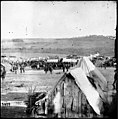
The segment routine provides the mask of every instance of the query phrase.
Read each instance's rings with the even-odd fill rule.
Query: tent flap
[[[84,72],[81,68],[77,68],[72,70],[71,69],[70,73],[75,79],[76,82],[79,87],[85,95],[89,103],[97,114],[100,115],[100,109],[99,105],[102,101],[99,95],[99,94],[92,85],[87,78]]]
[[[101,89],[105,91],[107,91],[107,80],[105,78],[95,66],[89,59],[88,57],[85,57],[81,58],[81,59],[78,64],[78,67],[81,67],[84,72],[85,72],[86,76],[88,76],[92,78],[97,82],[99,83]]]

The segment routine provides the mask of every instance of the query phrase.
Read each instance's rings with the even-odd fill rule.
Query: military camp
[[[1,1],[1,118],[73,118],[82,119],[86,118],[88,119],[97,118],[116,119],[117,115],[117,60],[115,52],[117,43],[116,36],[116,2],[112,1]]]

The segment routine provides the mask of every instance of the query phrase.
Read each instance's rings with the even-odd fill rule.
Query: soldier
[[[48,68],[47,64],[45,64],[44,69],[44,70],[47,75],[48,69]]]
[[[15,62],[13,65],[13,72],[15,72]]]
[[[68,72],[69,67],[70,68],[68,63],[67,65],[66,63],[66,69]]]
[[[65,72],[65,67],[64,63],[62,64],[63,72]]]
[[[52,75],[52,70],[53,70],[52,66],[50,64],[49,69],[49,70]]]
[[[104,67],[105,70],[107,66],[105,65],[107,65],[105,61],[103,65]]]
[[[17,70],[18,68],[17,64],[14,64],[14,68],[15,74],[17,74]]]
[[[23,62],[20,66],[20,73],[25,72],[24,66]]]
[[[14,64],[12,63],[11,62],[11,67],[10,71],[13,72],[14,72],[13,69]]]

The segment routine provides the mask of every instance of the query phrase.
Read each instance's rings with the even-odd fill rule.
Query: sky
[[[48,1],[2,1],[1,4],[1,38],[66,38],[83,36],[94,35],[115,36],[116,34],[116,12],[116,2],[114,1],[69,1],[65,2],[61,1],[52,1],[54,2]]]

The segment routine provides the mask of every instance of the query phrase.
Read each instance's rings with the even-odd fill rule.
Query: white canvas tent
[[[63,60],[63,62],[76,63],[77,61],[77,59],[69,59],[63,58],[62,62]]]
[[[96,90],[89,80],[88,79],[84,71],[79,67],[75,68],[74,68],[65,73],[62,77],[56,84],[50,94],[50,95],[53,95],[55,91],[56,89],[57,91],[58,86],[63,84],[64,81],[65,83],[65,80],[68,80],[67,76],[68,74],[71,75],[69,79],[74,80],[74,81],[84,94],[90,105],[93,109],[98,115],[101,115],[101,111],[103,108],[103,102],[106,102],[105,98],[102,98],[100,92],[101,91]],[[73,87],[76,87],[74,86],[72,86],[73,85],[74,85],[73,83],[70,85]],[[68,84],[64,84],[65,85],[64,87]],[[76,92],[75,90],[74,94]],[[65,89],[60,89],[63,90]],[[103,94],[102,97],[104,94],[103,92]],[[71,94],[73,94],[72,92]],[[50,96],[52,97],[54,96]],[[74,78],[71,78],[72,77]]]
[[[48,58],[47,63],[58,63],[58,59],[49,59]]]

